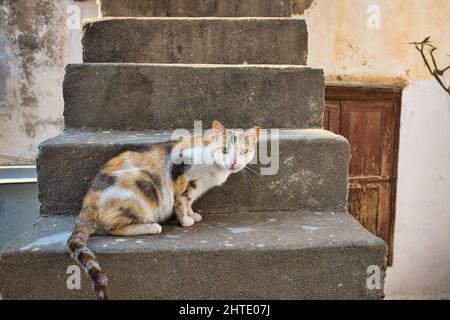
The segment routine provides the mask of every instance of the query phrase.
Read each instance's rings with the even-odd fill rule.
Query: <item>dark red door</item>
[[[400,113],[401,93],[382,89],[328,87],[326,91],[326,110],[324,116],[324,128],[345,137],[349,140],[351,151],[351,158],[349,170],[350,187],[348,199],[348,208],[350,213],[369,231],[383,239],[389,244],[389,263],[392,261],[393,230],[395,218],[396,185],[397,173],[398,137]]]

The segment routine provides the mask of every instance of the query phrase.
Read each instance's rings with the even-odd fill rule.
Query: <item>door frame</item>
[[[400,126],[402,99],[402,88],[396,87],[372,87],[350,86],[341,86],[327,85],[325,89],[325,101],[338,100],[357,100],[361,101],[368,100],[385,100],[394,101],[395,110],[394,121],[393,161],[394,161],[391,174],[391,193],[389,201],[390,207],[389,226],[388,235],[389,233],[389,238],[387,242],[388,246],[388,266],[392,266],[393,258],[393,253],[396,209],[398,174],[399,146],[400,134]]]

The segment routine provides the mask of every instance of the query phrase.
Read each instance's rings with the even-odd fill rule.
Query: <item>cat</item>
[[[122,236],[157,234],[162,232],[161,224],[174,214],[182,227],[189,227],[203,219],[201,215],[193,211],[192,203],[210,189],[223,184],[231,174],[242,170],[254,157],[260,133],[259,126],[246,131],[228,130],[218,121],[214,121],[211,130],[202,136],[186,137],[167,143],[151,145],[139,151],[127,151],[109,160],[94,178],[89,189],[84,198],[82,208],[76,221],[74,229],[67,243],[68,252],[88,274],[97,299],[106,300],[107,276],[100,267],[94,254],[87,246],[87,240],[93,234],[104,234]],[[192,162],[195,152],[200,152],[202,163]]]

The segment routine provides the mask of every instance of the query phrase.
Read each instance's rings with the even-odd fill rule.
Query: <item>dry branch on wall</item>
[[[450,69],[450,65],[444,68],[439,68],[436,61],[434,54],[437,49],[431,42],[431,38],[430,36],[426,38],[421,42],[413,42],[409,44],[414,45],[416,49],[420,52],[422,58],[427,68],[431,74],[438,82],[443,89],[450,95],[450,86],[448,87],[445,85],[444,80],[445,79],[444,74]],[[427,57],[426,51],[428,51],[428,55]]]

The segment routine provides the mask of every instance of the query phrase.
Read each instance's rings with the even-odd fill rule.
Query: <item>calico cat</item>
[[[161,233],[162,229],[161,224],[175,213],[178,222],[184,227],[188,227],[201,220],[202,216],[192,210],[191,204],[208,190],[225,182],[230,174],[242,170],[254,157],[260,129],[256,127],[245,132],[234,130],[227,130],[219,121],[215,121],[209,133],[200,137],[185,137],[176,142],[153,145],[139,152],[127,151],[108,161],[101,169],[94,179],[83,201],[83,205],[72,234],[67,242],[68,250],[77,263],[84,268],[90,279],[95,293],[98,299],[107,299],[106,291],[107,277],[99,265],[94,254],[87,246],[87,240],[93,234],[104,234],[125,236],[153,234]],[[196,152],[201,154],[203,161],[199,164],[191,159]]]

